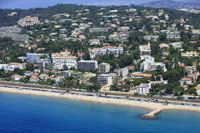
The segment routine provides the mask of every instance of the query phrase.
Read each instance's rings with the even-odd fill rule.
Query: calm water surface
[[[165,111],[158,115],[157,119],[149,120],[141,119],[139,116],[142,114],[146,113],[150,110],[140,108],[108,104],[97,103],[80,101],[57,98],[47,97],[28,95],[14,94],[10,93],[0,93],[0,132],[38,132],[49,132],[82,133],[128,133],[132,132],[147,133],[145,132],[154,133],[200,133],[199,123],[200,121],[200,113],[187,111]]]

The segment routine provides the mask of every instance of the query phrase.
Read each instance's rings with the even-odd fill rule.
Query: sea
[[[129,106],[124,106],[111,104],[90,102],[50,97],[31,95],[10,93],[0,92],[0,133],[200,133],[199,123],[200,121],[200,113],[197,112],[187,111],[170,110],[161,112],[155,119],[145,119],[141,118],[141,115],[150,111],[147,109]]]
[[[81,5],[79,4],[86,5],[98,5],[102,6],[115,5],[128,5],[132,4],[137,5],[143,4],[154,1],[161,1],[159,0],[0,0],[0,8],[4,8],[3,9],[7,8],[12,9],[19,8],[26,9],[30,8],[45,7],[51,6],[62,3],[65,4],[76,4]],[[175,0],[173,1],[182,2],[197,2],[200,0]]]

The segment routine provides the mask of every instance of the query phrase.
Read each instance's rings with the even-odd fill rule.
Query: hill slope
[[[195,0],[188,2],[189,1],[182,2],[178,2],[171,0],[159,0],[161,1],[151,2],[150,2],[146,4],[141,4],[140,6],[148,7],[161,8],[177,9],[187,8],[188,9],[200,9],[200,2],[196,0]]]

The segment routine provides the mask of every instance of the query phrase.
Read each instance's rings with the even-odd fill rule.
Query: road
[[[128,96],[107,94],[97,93],[86,92],[70,91],[66,90],[52,89],[44,89],[28,87],[18,86],[10,85],[0,84],[0,87],[4,87],[17,89],[24,90],[30,90],[46,92],[50,92],[64,94],[69,93],[67,94],[78,95],[86,96],[101,97],[113,99],[121,99],[134,101],[149,102],[165,104],[182,105],[191,106],[200,107],[200,103],[198,102],[194,102],[178,101],[173,100],[157,99],[148,98],[138,97]]]

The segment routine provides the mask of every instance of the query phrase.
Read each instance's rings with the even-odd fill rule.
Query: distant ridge
[[[159,1],[149,2],[149,3],[138,5],[141,6],[148,7],[159,8],[163,8],[176,9],[180,9],[184,8],[189,9],[200,9],[200,1],[196,0],[188,1],[181,2],[177,2],[172,0],[161,0]]]

